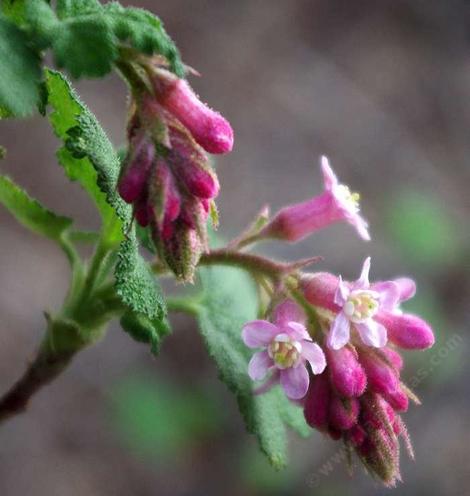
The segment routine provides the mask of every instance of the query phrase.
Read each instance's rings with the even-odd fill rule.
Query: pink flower
[[[272,370],[272,376],[262,388],[262,392],[279,381],[287,397],[293,400],[301,399],[306,395],[309,384],[309,373],[306,367],[308,361],[314,374],[319,374],[325,369],[326,363],[323,351],[317,344],[313,343],[303,323],[305,319],[299,307],[292,300],[286,300],[276,308],[274,315],[274,323],[264,320],[256,320],[249,322],[243,327],[242,336],[244,343],[251,348],[262,348],[262,350],[255,353],[249,363],[248,374],[252,380],[261,380],[265,378],[268,372]]]
[[[327,343],[330,348],[337,350],[343,347],[350,339],[351,324],[356,328],[365,345],[382,348],[387,342],[387,329],[374,318],[383,305],[387,306],[387,302],[395,298],[391,293],[393,288],[386,287],[377,291],[370,288],[369,278],[370,258],[367,258],[364,263],[360,277],[357,281],[348,286],[340,277],[339,282],[334,298],[334,302],[340,309],[331,326]]]
[[[264,229],[261,234],[262,236],[275,238],[293,242],[298,241],[318,230],[336,222],[345,221],[354,226],[362,239],[370,240],[367,223],[359,213],[359,194],[351,192],[347,185],[340,184],[329,164],[327,157],[321,156],[321,163],[324,185],[324,192],[320,195],[304,202],[286,207],[280,210],[273,219]]]

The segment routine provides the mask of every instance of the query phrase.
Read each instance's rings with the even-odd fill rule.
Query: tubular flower
[[[398,346],[408,349],[422,349],[430,347],[434,342],[433,332],[429,325],[417,316],[403,313],[399,306],[401,302],[412,297],[415,291],[414,282],[406,278],[371,284],[369,282],[370,258],[364,261],[362,272],[358,280],[353,283],[348,283],[337,277],[327,273],[314,274],[303,278],[302,284],[305,295],[309,302],[315,306],[333,312],[334,317],[329,330],[327,344],[331,349],[339,349],[351,340],[351,329],[355,329],[364,344],[379,348],[384,346],[388,339]]]
[[[433,345],[434,339],[431,328],[418,317],[403,313],[399,306],[401,302],[412,297],[416,289],[413,280],[405,278],[369,284],[368,278],[370,263],[368,258],[364,263],[361,275],[354,283],[345,282],[331,274],[323,273],[303,277],[301,287],[306,298],[318,311],[324,336],[320,345],[326,345],[327,369],[321,374],[311,378],[308,392],[303,401],[305,419],[309,425],[327,434],[334,439],[342,439],[348,448],[354,450],[370,473],[377,475],[387,486],[393,486],[400,479],[399,460],[399,439],[403,438],[409,454],[413,456],[410,440],[400,413],[408,410],[409,398],[417,400],[413,393],[399,380],[404,361],[393,345],[409,349],[423,349]],[[353,328],[358,336],[350,333]]]
[[[242,332],[243,341],[249,348],[262,349],[255,353],[249,363],[248,374],[255,381],[264,379],[269,372],[273,373],[270,378],[257,392],[263,392],[276,383],[280,383],[287,397],[292,400],[298,400],[304,397],[307,392],[309,384],[309,373],[306,367],[308,362],[313,374],[320,374],[325,369],[326,363],[324,354],[320,346],[312,342],[304,324],[305,318],[298,306],[292,300],[286,300],[275,309],[273,321],[261,320],[251,321],[244,325]]]
[[[370,240],[367,223],[361,216],[359,212],[359,194],[351,192],[348,186],[340,184],[329,163],[327,157],[321,156],[321,167],[323,175],[324,190],[322,194],[304,202],[285,207],[279,211],[268,225],[261,232],[261,237],[282,239],[291,242],[299,241],[318,230],[340,221],[345,221],[354,226],[360,237],[365,240]]]
[[[210,164],[206,151],[213,153],[225,153],[231,150],[233,143],[233,131],[225,119],[199,101],[186,82],[177,78],[164,68],[153,67],[151,78],[155,95],[143,94],[134,102],[128,127],[128,150],[118,183],[118,191],[123,200],[133,205],[136,222],[145,227],[150,226],[155,246],[160,257],[181,281],[191,281],[197,264],[202,253],[207,250],[207,220],[210,213],[215,213],[214,199],[219,193],[219,184],[216,175]]]

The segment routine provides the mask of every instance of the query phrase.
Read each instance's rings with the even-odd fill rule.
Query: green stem
[[[200,308],[199,301],[192,298],[174,297],[170,297],[166,299],[166,304],[168,311],[173,312],[180,312],[185,313],[192,316],[196,316],[200,313]]]

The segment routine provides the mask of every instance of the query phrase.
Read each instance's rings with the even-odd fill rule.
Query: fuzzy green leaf
[[[102,12],[103,7],[98,0],[57,0],[57,4],[56,11],[59,18],[63,19],[80,15],[96,13]]]
[[[212,267],[199,270],[206,297],[202,300],[199,321],[200,329],[210,354],[217,364],[221,378],[231,391],[235,394],[248,431],[256,435],[261,449],[275,468],[280,468],[285,465],[287,456],[286,423],[305,433],[305,429],[299,429],[299,412],[295,411],[297,407],[291,405],[282,393],[276,389],[262,395],[257,396],[252,393],[253,384],[247,373],[248,363],[252,353],[241,340],[241,330],[244,323],[257,317],[257,296],[250,279],[237,269]]]
[[[60,241],[63,234],[70,226],[73,221],[69,218],[60,216],[47,209],[38,202],[30,197],[25,191],[15,184],[12,180],[5,176],[0,175],[0,203],[4,205],[19,222],[32,231],[56,241]]]
[[[100,14],[95,14],[70,19],[63,21],[54,34],[52,45],[55,61],[58,67],[65,68],[75,79],[83,76],[94,77],[102,77],[111,71],[113,63],[117,57],[117,49],[115,39],[111,26],[106,17]]]
[[[155,319],[151,320],[143,314],[130,311],[123,315],[120,321],[122,328],[137,341],[149,344],[152,352],[156,356],[159,352],[163,338],[171,332],[170,326],[166,318],[162,319]]]
[[[135,8],[131,7],[125,8],[116,2],[111,2],[103,6],[108,19],[112,25],[114,33],[119,40],[123,42],[128,43],[137,50],[148,55],[155,54],[160,54],[167,58],[170,64],[171,69],[180,77],[184,77],[185,71],[181,61],[179,52],[174,43],[164,29],[163,24],[160,19],[144,9]]]
[[[103,223],[103,241],[110,247],[115,247],[120,243],[115,273],[116,279],[116,290],[126,305],[136,312],[145,314],[149,319],[161,318],[164,314],[164,307],[160,290],[152,274],[148,263],[141,257],[132,220],[132,208],[123,202],[116,191],[120,168],[119,160],[112,146],[95,117],[81,102],[63,75],[57,72],[48,70],[46,74],[46,83],[48,91],[48,102],[54,108],[49,118],[56,134],[65,144],[58,152],[59,159],[70,179],[78,181],[95,202],[101,215]]]
[[[39,55],[31,47],[27,35],[4,17],[0,16],[0,59],[1,63],[0,78],[0,111],[3,117],[8,115],[17,116],[25,116],[33,113],[39,100],[39,83],[41,75]]]

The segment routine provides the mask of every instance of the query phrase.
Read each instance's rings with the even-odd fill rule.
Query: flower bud
[[[386,327],[388,332],[388,339],[399,347],[406,349],[425,349],[431,347],[434,343],[434,336],[431,327],[423,320],[416,316],[409,314],[397,314],[383,311],[376,316],[376,320]]]
[[[201,102],[187,82],[177,78],[169,72],[160,68],[156,73],[153,82],[157,98],[162,106],[178,119],[191,133],[198,144],[202,146],[207,152],[215,154],[223,154],[231,151],[233,147],[233,131],[228,121],[219,114]]]
[[[326,431],[328,427],[329,408],[330,398],[330,387],[327,374],[323,373],[322,374],[313,376],[310,381],[309,389],[305,398],[304,414],[307,424],[322,431]]]
[[[396,392],[399,387],[399,380],[396,372],[386,363],[374,354],[364,351],[360,353],[360,361],[367,375],[368,383],[371,389],[377,393],[386,394],[392,394]]]
[[[167,158],[176,175],[182,182],[189,193],[201,199],[211,199],[217,196],[219,189],[219,184],[216,176],[209,165],[207,156],[204,152],[184,129],[170,126],[170,141],[172,149],[170,151]]]
[[[341,308],[334,302],[336,291],[338,287],[339,281],[338,277],[326,272],[322,272],[320,273],[304,275],[301,280],[301,288],[305,297],[310,304],[324,308],[337,313]]]
[[[359,412],[359,402],[357,398],[341,398],[335,395],[331,396],[329,408],[329,425],[335,429],[342,431],[350,429],[355,424],[356,424]]]
[[[408,397],[399,386],[397,390],[383,395],[385,400],[388,402],[395,411],[404,412],[408,410],[409,401]]]
[[[356,358],[356,354],[348,347],[344,347],[338,350],[327,349],[327,360],[330,379],[333,386],[340,396],[351,398],[361,396],[364,392],[367,382],[366,374],[363,368]]]
[[[118,192],[125,202],[132,203],[137,200],[144,190],[148,179],[155,153],[155,148],[152,142],[145,138],[141,138],[140,142],[135,149],[130,149],[118,183]]]
[[[399,353],[387,346],[379,349],[376,352],[383,355],[386,361],[387,361],[394,367],[397,372],[401,371],[403,367],[403,359]]]

